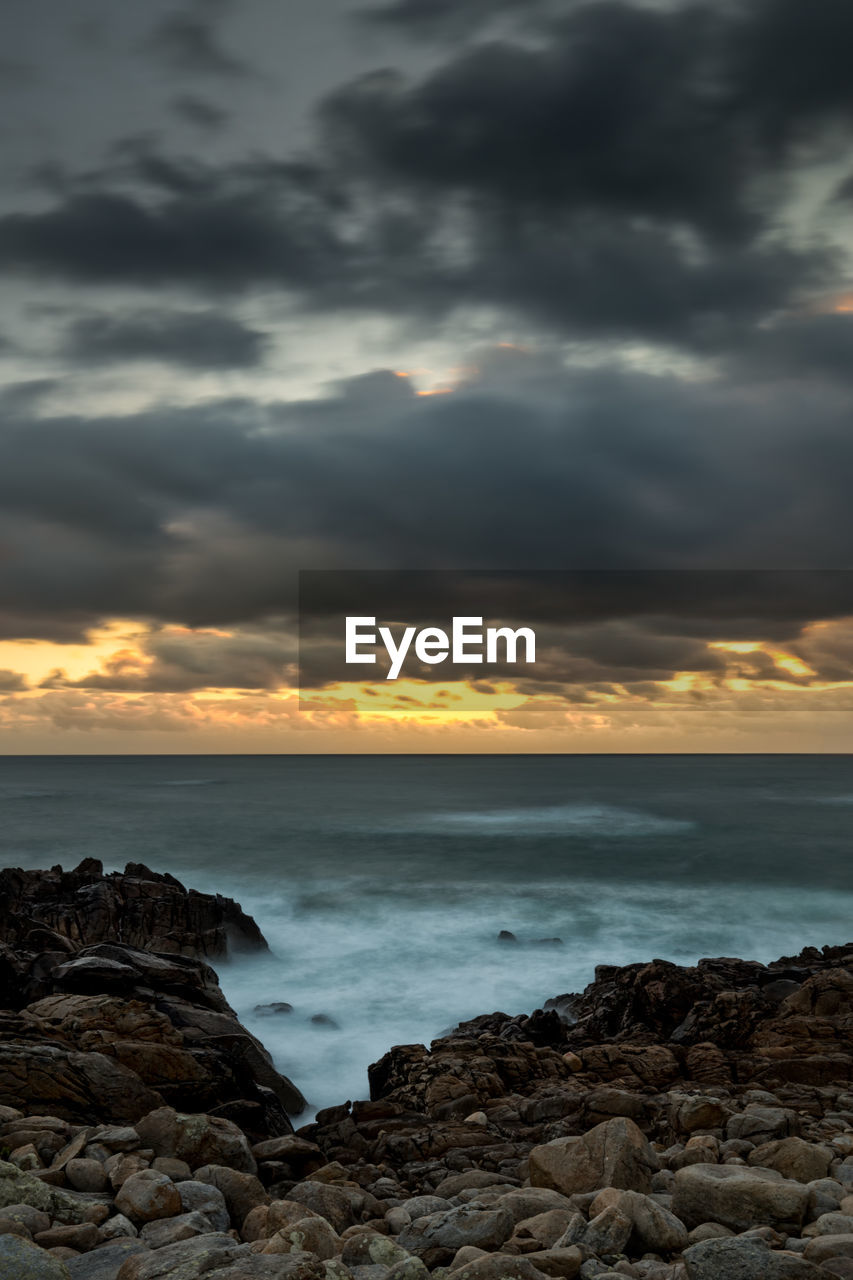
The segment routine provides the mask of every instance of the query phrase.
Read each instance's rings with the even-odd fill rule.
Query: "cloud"
[[[176,114],[203,132],[217,133],[225,127],[230,117],[230,113],[217,105],[191,94],[181,94],[172,99],[171,107]]]
[[[336,284],[348,252],[330,222],[326,198],[305,166],[240,164],[216,173],[194,162],[168,163],[136,148],[129,154],[126,146],[118,161],[116,188],[107,190],[95,177],[47,210],[0,215],[0,271],[96,284],[132,284],[150,288],[189,285],[213,292],[274,284],[305,290],[321,290]],[[144,196],[119,189],[133,175],[152,190]]]
[[[0,479],[0,596],[12,617],[42,617],[64,633],[87,619],[121,616],[208,627],[255,622],[292,610],[296,569],[314,567],[384,568],[607,569],[846,566],[853,556],[846,477],[852,466],[848,398],[842,388],[713,380],[691,382],[613,370],[572,372],[512,353],[505,353],[452,395],[423,398],[390,372],[342,386],[323,400],[262,405],[237,399],[90,419],[10,409],[0,430],[4,466]],[[819,616],[821,609],[841,610],[831,580],[803,575],[796,615],[786,612],[793,587],[780,591],[779,618]],[[740,616],[722,597],[713,608],[721,634]],[[772,598],[758,616],[775,617]]]
[[[837,286],[850,266],[835,202],[808,215],[810,235],[796,227],[804,172],[816,163],[841,166],[837,144],[853,110],[853,95],[840,53],[849,23],[842,6],[823,0],[807,16],[788,0],[752,0],[748,6],[646,5],[600,0],[538,13],[532,28],[452,49],[420,77],[379,70],[338,87],[319,104],[319,137],[297,158],[214,163],[167,153],[156,137],[125,139],[98,169],[53,178],[50,203],[0,215],[0,271],[89,284],[142,286],[149,290],[190,287],[209,294],[278,288],[311,313],[354,311],[412,318],[425,327],[471,308],[576,339],[645,340],[711,355],[743,349],[754,330]],[[451,18],[447,5],[404,0],[371,8],[372,20],[410,27]],[[162,28],[180,48],[214,32],[220,6],[183,10]],[[179,108],[201,126],[218,124],[203,102],[185,91]],[[481,4],[453,5],[468,21],[483,13]],[[507,0],[504,17],[520,9]]]
[[[6,669],[0,669],[0,694],[4,694],[22,692],[28,688],[28,684],[22,674]]]
[[[244,78],[253,74],[244,62],[227,51],[220,42],[212,21],[198,10],[170,15],[157,24],[146,43],[146,48],[162,59],[172,68],[185,74],[233,79]]]
[[[285,632],[259,632],[246,629],[233,633],[167,627],[143,636],[133,648],[119,649],[103,661],[99,669],[79,678],[70,678],[59,669],[39,683],[45,689],[83,689],[133,693],[185,693],[210,688],[231,689],[274,690],[295,682],[295,641]]]
[[[262,363],[268,340],[266,335],[226,315],[213,311],[173,311],[149,309],[122,315],[101,314],[80,316],[68,326],[62,349],[65,356],[82,365],[138,360],[151,360],[174,364],[194,369],[252,368]]]
[[[388,2],[366,6],[357,12],[358,18],[373,25],[398,31],[414,39],[455,40],[468,35],[505,14],[522,18],[529,22],[538,9],[545,9],[537,0],[388,0]]]

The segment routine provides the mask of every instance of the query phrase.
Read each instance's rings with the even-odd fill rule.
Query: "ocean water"
[[[110,870],[134,860],[174,874],[189,886],[234,897],[256,918],[271,945],[271,954],[221,962],[217,969],[228,1000],[307,1096],[312,1109],[367,1095],[367,1066],[393,1044],[429,1041],[462,1019],[496,1010],[527,1013],[551,996],[584,988],[598,963],[625,963],[658,957],[685,963],[720,954],[769,960],[808,946],[853,940],[853,756],[752,756],[304,757],[0,757],[1,865],[73,867],[83,856],[98,856]],[[293,1012],[271,1015],[255,1008],[278,1000],[290,1003]],[[517,944],[497,942],[501,929],[515,933]]]

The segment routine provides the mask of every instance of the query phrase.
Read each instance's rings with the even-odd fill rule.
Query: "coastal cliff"
[[[0,1277],[39,1280],[255,1280],[447,1280],[541,1280],[541,1276],[651,1280],[814,1280],[853,1277],[853,946],[810,949],[768,965],[725,957],[683,967],[661,961],[600,969],[584,993],[557,995],[530,1015],[484,1014],[425,1045],[393,1046],[369,1071],[370,1097],[328,1108],[294,1133],[290,1119],[305,1102],[231,1011],[207,962],[233,946],[265,948],[261,932],[233,901],[192,892],[136,863],[108,877],[91,859],[72,872],[1,872],[0,935]]]

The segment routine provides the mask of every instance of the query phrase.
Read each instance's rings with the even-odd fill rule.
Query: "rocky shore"
[[[634,1277],[638,1280],[827,1280],[853,1276],[853,946],[811,949],[768,965],[724,957],[684,968],[658,960],[622,968],[602,967],[584,993],[560,995],[529,1016],[483,1015],[429,1045],[395,1046],[370,1068],[370,1098],[327,1109],[293,1132],[303,1099],[228,1007],[207,959],[266,944],[256,925],[227,899],[195,893],[137,863],[112,876],[91,860],[72,871],[0,873],[0,1280],[450,1280],[524,1280]]]

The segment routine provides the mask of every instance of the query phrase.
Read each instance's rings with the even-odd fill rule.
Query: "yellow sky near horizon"
[[[153,649],[179,642],[194,659],[209,646],[241,642],[240,633],[216,628],[158,627],[128,619],[112,619],[76,645],[34,640],[0,642],[0,753],[32,753],[501,752],[853,751],[853,669],[824,678],[804,656],[810,644],[819,654],[850,639],[853,654],[853,619],[812,623],[797,651],[764,641],[707,641],[707,648],[723,661],[719,670],[674,671],[668,679],[538,688],[528,680],[503,678],[497,682],[400,680],[343,682],[300,693],[282,677],[273,685],[230,687],[227,682],[205,682],[203,663],[183,688],[168,686],[175,673]]]

